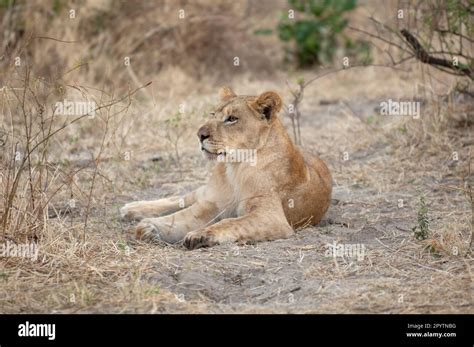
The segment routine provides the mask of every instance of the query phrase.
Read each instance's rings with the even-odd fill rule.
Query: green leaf
[[[254,34],[257,35],[269,35],[273,34],[273,30],[271,29],[258,29],[254,31]]]

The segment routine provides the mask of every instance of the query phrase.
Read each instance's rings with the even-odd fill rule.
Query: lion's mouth
[[[212,160],[216,160],[221,156],[225,156],[226,153],[224,151],[212,152],[205,148],[206,147],[201,147],[201,150],[207,159]]]

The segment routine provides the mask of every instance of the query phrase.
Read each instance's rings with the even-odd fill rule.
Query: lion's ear
[[[282,106],[282,102],[281,97],[277,93],[272,91],[268,91],[263,93],[259,96],[257,98],[253,103],[253,107],[268,120],[274,117],[280,110]]]
[[[219,92],[219,96],[221,100],[221,101],[225,101],[231,98],[236,96],[236,95],[230,87],[225,86],[221,88]]]

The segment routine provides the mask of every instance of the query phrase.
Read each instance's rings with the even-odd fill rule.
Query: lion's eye
[[[238,119],[237,117],[231,115],[227,117],[224,121],[225,123],[230,124],[236,123]]]

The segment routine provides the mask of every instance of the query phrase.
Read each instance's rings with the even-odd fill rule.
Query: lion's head
[[[226,156],[229,150],[257,150],[263,147],[275,121],[278,113],[282,105],[282,101],[280,97],[277,93],[271,91],[262,93],[260,96],[244,96],[236,95],[229,87],[223,87],[220,91],[220,96],[221,102],[210,114],[210,118],[199,130],[197,134],[201,145],[201,149],[206,158],[212,160],[216,160]]]

